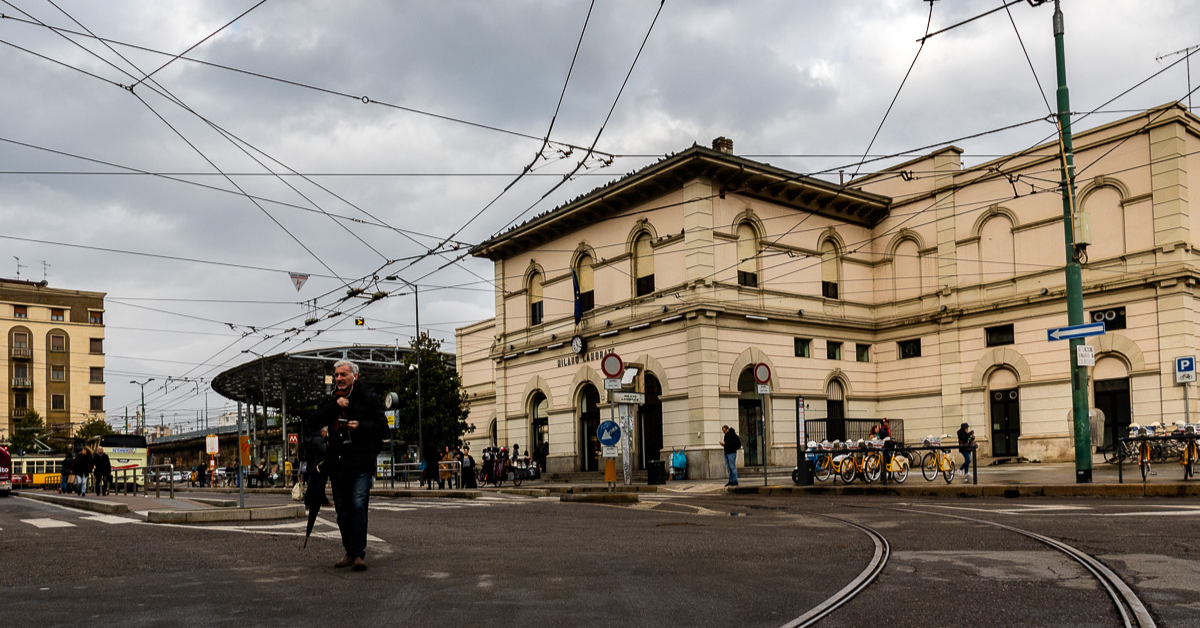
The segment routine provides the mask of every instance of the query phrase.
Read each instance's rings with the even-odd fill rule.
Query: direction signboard
[[[630,392],[614,392],[610,393],[610,402],[621,404],[645,404],[645,397],[644,393]]]
[[[621,435],[621,429],[614,421],[604,421],[599,426],[597,430],[597,436],[602,446],[608,447],[612,447],[616,446],[620,439]]]
[[[1093,323],[1057,328],[1047,330],[1048,337],[1048,341],[1067,340],[1092,336],[1102,335],[1106,332],[1104,322],[1095,322]]]
[[[1195,382],[1197,378],[1196,373],[1196,361],[1194,356],[1187,356],[1183,357],[1179,357],[1175,359],[1175,383],[1180,383]]]

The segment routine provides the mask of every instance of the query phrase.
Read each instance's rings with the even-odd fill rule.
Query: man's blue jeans
[[[737,471],[736,466],[737,452],[725,454],[725,458],[729,480],[729,483],[734,484],[738,483]]]
[[[360,474],[339,474],[331,477],[332,494],[337,517],[337,521],[346,555],[352,557],[364,557],[367,539],[369,491],[373,483],[373,473],[368,471]]]

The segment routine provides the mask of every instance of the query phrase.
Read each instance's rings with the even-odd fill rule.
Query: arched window
[[[597,433],[600,424],[599,393],[593,384],[587,383],[582,388],[579,395],[580,447],[580,471],[596,471],[600,469],[599,462],[601,449]]]
[[[546,468],[546,461],[549,450],[548,409],[548,402],[546,396],[539,390],[531,397],[530,407],[531,430],[532,434],[530,451],[533,459],[544,472]]]
[[[654,270],[654,262],[650,234],[644,232],[638,235],[634,243],[634,261],[635,297],[649,295],[655,291]]]
[[[895,288],[895,298],[904,299],[919,296],[922,288],[921,263],[917,243],[911,239],[904,239],[895,248],[892,267],[894,275],[893,280]]]
[[[529,322],[530,326],[542,324],[544,317],[542,275],[539,271],[530,272],[527,289],[529,302]]]
[[[836,243],[832,238],[826,238],[820,245],[822,284],[822,296],[831,299],[839,299],[839,286],[841,279],[841,261],[840,252]]]
[[[1122,203],[1121,193],[1114,187],[1104,186],[1094,191],[1087,196],[1084,208],[1089,216],[1091,229],[1091,244],[1088,249],[1088,259],[1095,261],[1119,256],[1125,253],[1126,225],[1124,210]]]
[[[574,268],[575,276],[578,287],[578,299],[580,306],[580,312],[586,312],[592,310],[595,306],[594,288],[593,267],[593,259],[590,255],[585,253],[580,255]]]
[[[753,375],[753,367],[746,367],[739,376],[738,385],[739,396],[738,401],[738,429],[743,445],[743,458],[745,466],[757,466],[762,465],[763,409],[761,397],[756,393],[757,387]]]
[[[986,220],[980,230],[981,282],[986,283],[1011,278],[1015,271],[1015,256],[1013,226],[1009,218],[1003,215],[996,215]]]
[[[748,223],[740,223],[737,228],[738,285],[756,288],[759,284],[758,265],[758,246],[757,235],[754,228]]]

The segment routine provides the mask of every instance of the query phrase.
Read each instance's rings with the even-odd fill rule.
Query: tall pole
[[[141,390],[141,410],[139,422],[138,433],[144,436],[145,432],[145,423],[146,415],[144,389],[145,385],[155,380],[154,378],[150,378],[143,382],[139,382],[135,380],[131,380],[130,383],[139,385]]]
[[[243,470],[245,463],[243,459],[242,446],[242,434],[243,430],[242,411],[242,401],[237,401],[237,432],[238,440],[237,444],[238,458],[238,465],[235,479],[239,489],[239,508],[245,508],[244,497],[244,491]]]
[[[425,451],[423,437],[423,405],[422,396],[421,373],[422,367],[419,341],[420,337],[419,308],[419,294],[417,285],[406,281],[404,282],[412,288],[415,302],[414,308],[416,333],[414,338],[418,341],[414,343],[416,351],[417,369],[417,404],[418,426],[418,436],[419,458],[424,461]],[[428,460],[425,464],[429,464]]]
[[[1061,177],[1066,263],[1066,294],[1068,310],[1068,324],[1074,326],[1084,324],[1081,271],[1079,253],[1075,245],[1073,232],[1076,209],[1075,180],[1069,98],[1066,76],[1064,36],[1064,22],[1059,0],[1055,0],[1053,23],[1056,56],[1058,120],[1061,146]],[[1076,483],[1092,483],[1092,460],[1087,395],[1087,370],[1078,364],[1077,349],[1084,341],[1080,338],[1070,339],[1070,353]]]

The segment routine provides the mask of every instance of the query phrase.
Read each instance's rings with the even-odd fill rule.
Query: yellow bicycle
[[[948,484],[952,482],[956,472],[956,468],[948,448],[935,450],[930,452],[925,455],[922,461],[922,471],[924,478],[928,481],[933,481],[940,473]]]

